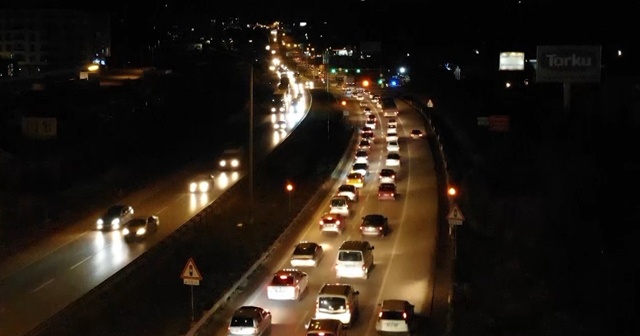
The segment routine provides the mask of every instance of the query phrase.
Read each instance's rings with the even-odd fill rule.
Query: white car
[[[364,112],[366,116],[368,116],[372,114],[372,111],[370,107],[366,107],[363,109],[363,113]]]
[[[397,134],[397,126],[392,125],[388,125],[387,129],[387,133],[392,133]]]
[[[351,173],[359,173],[364,177],[366,178],[368,175],[368,171],[369,167],[367,163],[356,163],[354,164],[353,164],[351,169]]]
[[[392,169],[386,168],[382,168],[379,174],[379,182],[382,183],[395,183],[396,176],[396,172]]]
[[[399,152],[400,149],[399,144],[397,141],[389,141],[387,142],[387,146],[386,148],[388,152]]]
[[[228,149],[223,152],[221,157],[218,163],[219,169],[224,170],[236,170],[241,168],[241,160],[244,154],[244,149],[241,147],[237,147],[239,148]]]
[[[394,141],[398,141],[399,137],[398,137],[397,133],[387,133],[386,137],[386,141],[389,142]]]
[[[358,200],[359,193],[357,188],[354,185],[344,184],[338,188],[336,195],[339,196],[343,196],[347,197],[350,201],[355,202],[359,201]]]
[[[401,162],[400,160],[400,156],[398,153],[395,152],[387,154],[385,162],[385,165],[389,167],[399,167]]]
[[[346,217],[350,217],[351,212],[349,207],[348,198],[344,196],[334,196],[330,201],[330,209],[329,213],[332,214],[338,214],[342,215]]]
[[[368,128],[375,129],[376,127],[376,121],[374,120],[367,120],[365,123],[365,127],[370,127]]]
[[[271,330],[272,326],[272,316],[269,310],[255,306],[242,306],[235,311],[229,323],[228,329],[229,335],[255,335],[255,336],[268,334]]]
[[[387,122],[388,126],[393,126],[397,127],[397,120],[395,118],[391,118],[390,120],[389,118]]]
[[[322,246],[317,243],[307,241],[303,241],[298,244],[295,247],[290,260],[291,267],[316,267],[322,258],[324,253]]]
[[[308,277],[307,273],[296,269],[282,269],[274,274],[270,284],[267,289],[267,295],[269,300],[298,300],[307,288],[308,284]]]
[[[379,310],[376,325],[376,331],[383,333],[393,333],[406,334],[412,332],[415,316],[414,305],[405,300],[384,300],[382,304],[379,305]]]
[[[365,150],[357,150],[355,154],[355,163],[363,163],[367,164],[369,163],[368,156],[368,152]]]

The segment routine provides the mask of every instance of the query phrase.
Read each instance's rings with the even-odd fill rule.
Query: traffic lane
[[[158,231],[143,242],[133,247],[138,253],[131,254],[132,245],[124,243],[119,231],[109,232],[97,232],[93,229],[95,221],[101,215],[103,210],[76,224],[73,231],[87,229],[62,246],[50,246],[51,252],[44,257],[22,267],[5,277],[0,284],[0,292],[3,298],[7,297],[0,311],[0,327],[10,329],[12,333],[23,333],[32,329],[61,309],[83,295],[135,259],[147,249],[167,236],[212,202],[237,181],[241,174],[215,172],[214,187],[207,193],[196,195],[185,192],[191,178],[197,174],[189,170],[183,170],[126,197],[122,203],[134,205],[135,216],[160,215],[160,226]],[[286,135],[277,143],[272,142],[272,130],[265,131],[257,135],[257,150],[265,155],[284,139]],[[74,273],[73,269],[84,270],[82,274]],[[297,116],[290,119],[299,122],[301,118]],[[102,260],[97,263],[87,262],[91,260]],[[34,311],[31,307],[35,305],[40,307]],[[38,292],[37,296],[29,294],[34,291]],[[72,277],[67,281],[60,280],[67,277]],[[212,161],[211,167],[216,167]],[[29,316],[20,318],[24,314]]]
[[[405,208],[412,205],[407,205],[406,200],[400,200],[393,202],[381,202],[377,200],[377,183],[371,180],[371,175],[362,191],[360,202],[355,204],[355,211],[345,232],[341,235],[330,236],[319,232],[317,220],[329,208],[322,208],[317,210],[306,231],[299,239],[318,242],[325,247],[325,257],[317,268],[306,270],[310,278],[309,288],[305,297],[299,302],[282,302],[267,300],[266,295],[266,288],[271,277],[265,277],[254,294],[243,302],[238,302],[234,307],[245,304],[262,306],[272,310],[274,321],[273,331],[277,334],[296,334],[304,330],[304,326],[315,310],[315,294],[325,282],[343,282],[352,283],[360,293],[360,304],[361,312],[360,321],[355,324],[352,329],[357,334],[365,332],[375,323],[377,305],[385,294],[380,289],[394,287],[389,292],[410,295],[407,299],[416,298],[422,293],[424,297],[417,301],[418,312],[423,309],[427,299],[429,282],[424,280],[428,275],[429,264],[418,270],[419,274],[412,277],[403,275],[399,280],[389,276],[397,268],[406,268],[409,273],[415,272],[415,258],[411,257],[395,266],[392,261],[399,255],[411,252],[428,255],[426,248],[435,245],[425,238],[424,243],[410,244],[415,238],[417,233],[426,231],[428,237],[430,232],[419,225],[430,225],[423,219],[424,213],[416,212],[420,220],[415,220],[409,215],[403,215]],[[342,241],[350,239],[361,239],[359,229],[360,217],[371,211],[387,215],[394,230],[389,237],[379,238],[367,238],[376,248],[374,255],[377,265],[372,271],[370,278],[366,280],[356,279],[336,279],[332,263],[337,257],[337,249]],[[219,319],[216,335],[224,335],[226,331],[225,324],[231,316],[232,309],[228,309],[224,319]],[[406,197],[413,197],[408,182],[399,181],[398,187]],[[288,266],[288,255],[286,255],[276,267],[272,269],[272,273]],[[380,156],[382,152],[381,148],[373,147],[371,156]],[[380,161],[370,163],[373,169],[380,168]],[[398,280],[397,285],[391,286],[387,284],[390,277],[391,281]],[[406,287],[413,289],[407,293],[401,291]],[[422,177],[416,176],[416,183],[421,183]],[[403,228],[408,226],[413,226],[413,230]],[[294,244],[290,244],[289,249],[293,249]],[[415,190],[422,192],[422,187]],[[417,200],[421,205],[424,200]],[[325,200],[327,205],[330,197]],[[423,174],[428,178],[430,174]],[[404,247],[399,250],[399,245]]]

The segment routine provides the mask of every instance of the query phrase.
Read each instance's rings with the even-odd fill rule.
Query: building
[[[105,13],[70,10],[44,9],[0,9],[0,78],[26,78],[77,70],[81,67],[97,59],[103,59],[110,56],[110,26],[109,15]]]

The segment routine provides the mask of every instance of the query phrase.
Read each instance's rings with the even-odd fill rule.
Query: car
[[[244,150],[241,146],[240,147],[224,150],[218,162],[219,169],[224,170],[236,170],[241,168],[241,161],[244,154]]]
[[[355,186],[357,188],[362,188],[364,185],[364,177],[359,173],[351,173],[347,175],[346,184]]]
[[[351,172],[352,173],[360,173],[362,176],[366,178],[368,176],[369,172],[369,165],[366,163],[355,163],[352,165]]]
[[[400,150],[399,144],[398,141],[388,141],[386,147],[387,151],[390,152],[399,152]]]
[[[274,123],[273,124],[274,129],[279,130],[285,130],[287,127],[287,122],[284,120],[279,120]]]
[[[377,121],[377,119],[375,115],[371,114],[367,116],[366,119],[368,121],[378,122]]]
[[[368,134],[373,134],[373,129],[369,127],[366,127],[366,126],[362,128],[360,132],[361,135]]]
[[[387,125],[389,126],[393,126],[397,127],[397,120],[394,118],[390,118],[389,120],[388,118]]]
[[[371,101],[374,103],[378,103],[379,102],[381,98],[380,95],[374,94],[372,98],[371,97]]]
[[[397,134],[397,126],[392,125],[388,125],[387,130],[388,135],[390,133]]]
[[[359,197],[359,193],[358,188],[357,189],[354,185],[344,184],[340,186],[339,187],[336,194],[338,196],[344,196],[348,198],[351,202],[357,202]]]
[[[416,139],[422,138],[424,135],[422,131],[417,129],[415,129],[410,132],[410,134],[411,138]]]
[[[137,240],[141,240],[145,238],[149,235],[157,232],[160,222],[159,217],[155,215],[153,215],[146,217],[140,217],[134,218],[125,224],[122,229],[122,234],[126,242],[132,242]]]
[[[317,295],[315,307],[315,314],[314,318],[319,319],[335,319],[350,327],[357,318],[359,314],[359,293],[351,284],[329,283],[325,283],[321,288]]]
[[[356,94],[356,99],[361,101],[364,100],[364,94],[360,92]]]
[[[399,167],[401,163],[401,158],[399,154],[394,152],[387,154],[385,162],[385,165],[389,167]]]
[[[309,278],[307,273],[296,269],[283,269],[278,271],[274,274],[270,283],[267,288],[267,296],[269,300],[294,300],[296,301],[300,299],[302,293],[304,293],[307,288]]]
[[[105,230],[118,230],[124,225],[132,219],[133,219],[134,211],[133,207],[126,205],[114,205],[107,209],[105,213],[96,221],[96,229],[104,231]]]
[[[390,230],[388,222],[388,218],[380,214],[369,214],[363,217],[360,225],[360,229],[361,235],[376,236],[383,237],[387,235]]]
[[[263,335],[267,335],[270,333],[272,326],[272,316],[270,311],[264,308],[255,306],[243,306],[235,310],[230,320],[228,328],[229,335],[250,335],[254,336]]]
[[[318,265],[324,254],[323,247],[317,243],[313,242],[306,241],[302,241],[296,245],[291,256],[290,263],[292,267],[314,267]]]
[[[361,134],[361,140],[366,140],[370,142],[370,143],[374,142],[375,137],[374,137],[373,133],[364,133],[366,134]]]
[[[376,121],[371,119],[369,119],[365,122],[365,126],[374,129],[376,128]]]
[[[379,174],[379,182],[382,183],[395,183],[396,176],[396,172],[392,169],[386,168],[382,168]]]
[[[364,139],[360,141],[358,145],[358,149],[365,150],[369,150],[371,148],[371,144],[369,140],[364,140]]]
[[[408,300],[389,299],[384,301],[378,305],[378,313],[376,323],[376,331],[387,333],[394,333],[409,334],[414,329],[415,317],[414,305],[412,305]]]
[[[364,150],[357,150],[355,154],[355,163],[368,163],[368,152]]]
[[[349,199],[345,196],[333,196],[329,203],[329,209],[330,207],[329,214],[339,214],[349,218],[351,212],[349,204]]]
[[[378,187],[378,200],[396,200],[397,196],[397,192],[395,183],[381,183]]]
[[[369,107],[365,107],[363,110],[364,114],[367,116],[372,115],[372,113],[373,113],[371,108]]]
[[[393,133],[387,133],[386,136],[386,140],[387,142],[394,141],[398,141],[399,138],[396,132],[391,132]]]
[[[188,187],[190,193],[207,193],[211,188],[212,183],[213,185],[214,176],[213,174],[203,174],[191,180]]]
[[[347,336],[346,327],[340,320],[336,319],[327,319],[329,318],[319,319],[313,318],[304,326],[307,328],[306,331],[305,336]]]
[[[319,227],[322,232],[331,232],[342,233],[346,226],[346,219],[342,214],[337,214],[325,213],[319,221]]]

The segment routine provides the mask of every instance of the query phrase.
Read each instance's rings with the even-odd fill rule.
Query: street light
[[[291,212],[291,197],[293,189],[293,185],[289,182],[286,186],[286,189],[288,193],[288,207],[289,215]]]

